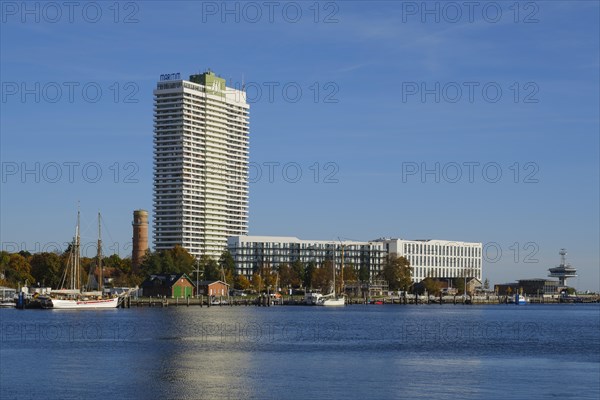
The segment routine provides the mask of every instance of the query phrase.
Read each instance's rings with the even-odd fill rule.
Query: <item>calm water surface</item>
[[[216,399],[370,399],[391,398],[426,399],[452,398],[459,399],[518,399],[523,398],[600,399],[600,304],[575,305],[411,306],[351,306],[340,309],[309,307],[193,307],[139,308],[98,311],[36,310],[0,310],[0,399]]]

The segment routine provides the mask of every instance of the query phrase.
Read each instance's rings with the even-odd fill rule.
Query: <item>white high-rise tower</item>
[[[192,75],[189,80],[182,80],[179,73],[162,75],[154,94],[154,206],[153,233],[155,250],[169,249],[176,245],[180,245],[196,256],[204,255],[219,256],[226,248],[228,236],[246,235],[248,222],[248,165],[249,109],[244,92],[226,87],[226,80],[209,71],[202,74]]]

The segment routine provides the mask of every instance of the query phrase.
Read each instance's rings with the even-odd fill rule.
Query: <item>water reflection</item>
[[[3,398],[32,398],[97,399],[111,397],[138,398],[234,399],[305,398],[416,398],[454,397],[464,399],[495,398],[508,396],[507,387],[525,397],[550,397],[561,393],[567,398],[598,398],[600,366],[600,306],[582,305],[575,307],[547,306],[516,307],[410,306],[354,306],[336,310],[304,307],[259,308],[251,307],[195,307],[143,308],[104,313],[1,310],[0,374]]]

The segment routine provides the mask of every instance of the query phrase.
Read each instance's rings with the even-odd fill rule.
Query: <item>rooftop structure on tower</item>
[[[559,278],[559,284],[562,286],[566,286],[566,280],[569,278],[577,277],[577,269],[566,263],[566,256],[567,252],[564,248],[559,251],[561,258],[561,262],[559,266],[553,268],[549,268],[549,273],[550,271],[549,277],[555,277]]]

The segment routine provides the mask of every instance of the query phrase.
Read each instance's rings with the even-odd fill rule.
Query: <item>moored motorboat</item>
[[[305,295],[304,299],[304,303],[308,305],[317,305],[321,298],[323,297],[321,293],[315,292],[306,292]]]
[[[516,296],[515,294],[515,299],[514,303],[517,305],[523,305],[528,303],[528,302],[527,298],[523,295],[521,294],[517,294]]]

